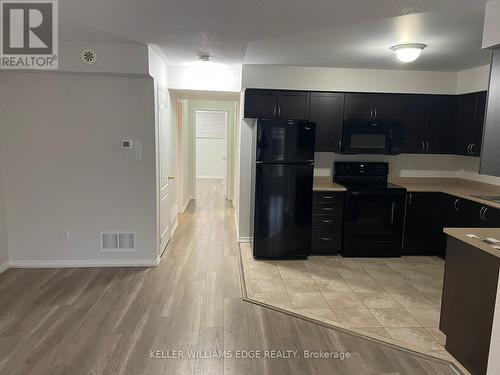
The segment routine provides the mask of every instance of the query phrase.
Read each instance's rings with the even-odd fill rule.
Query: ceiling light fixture
[[[428,45],[417,43],[413,43],[411,44],[402,44],[391,47],[391,50],[395,53],[397,58],[402,62],[407,63],[413,62],[419,58],[422,52]]]

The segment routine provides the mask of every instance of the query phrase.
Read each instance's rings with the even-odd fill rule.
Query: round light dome
[[[397,58],[402,62],[407,63],[412,62],[418,59],[422,53],[423,49],[427,47],[425,44],[400,44],[402,45],[397,45],[390,48],[395,52]]]

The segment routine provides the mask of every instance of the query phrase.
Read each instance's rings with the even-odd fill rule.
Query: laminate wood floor
[[[340,374],[344,375],[377,374],[456,374],[446,363],[417,356],[377,343],[334,331],[288,315],[243,301],[240,283],[240,271],[233,210],[224,198],[222,183],[204,179],[198,185],[198,200],[190,204],[158,267],[146,268],[28,269],[11,269],[0,275],[0,374],[181,374]],[[350,352],[350,359],[239,359],[237,351],[248,351],[265,356],[265,350],[297,351],[297,355],[304,355],[303,351]],[[191,355],[200,350],[201,356]],[[185,358],[167,358],[178,355]]]

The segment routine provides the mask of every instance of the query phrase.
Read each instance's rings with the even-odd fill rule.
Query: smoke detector
[[[84,64],[91,65],[95,63],[96,61],[96,54],[95,50],[88,48],[81,50],[81,59]]]
[[[211,61],[210,60],[210,55],[208,54],[200,54],[199,56],[199,60],[205,62]]]

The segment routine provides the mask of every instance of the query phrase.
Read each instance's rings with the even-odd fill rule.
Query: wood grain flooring
[[[16,269],[11,269],[0,275],[0,374],[260,374],[345,374],[456,374],[446,363],[413,355],[373,342],[331,330],[291,316],[243,301],[240,283],[240,271],[233,210],[223,197],[223,188],[221,182],[205,180],[198,185],[198,200],[190,204],[158,267],[148,268]],[[294,350],[303,356],[303,351],[350,352],[350,359],[236,359],[238,350],[246,351],[285,350]],[[213,355],[215,351],[226,351],[226,357]],[[201,351],[202,356],[188,356],[196,350]],[[183,355],[183,358],[165,358]]]

